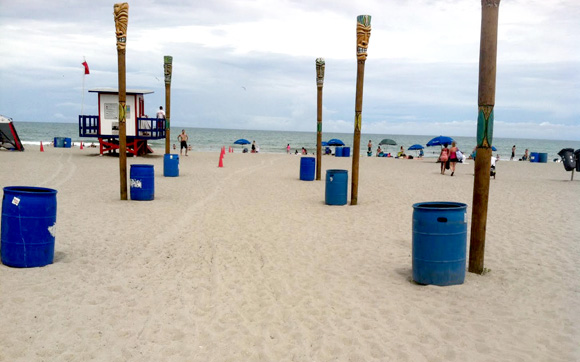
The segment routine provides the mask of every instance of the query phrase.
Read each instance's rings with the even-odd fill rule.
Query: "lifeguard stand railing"
[[[83,115],[79,115],[79,137],[99,137],[99,117],[90,115],[89,116]]]
[[[164,119],[150,118],[137,118],[137,135],[132,137],[145,140],[154,139],[161,139],[166,137],[166,122]],[[99,116],[91,115],[79,115],[79,137],[118,138],[118,135],[101,135],[99,131]]]

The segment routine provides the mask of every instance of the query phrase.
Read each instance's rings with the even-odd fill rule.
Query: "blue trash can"
[[[1,237],[1,244],[0,249],[2,263],[8,266],[25,268],[32,267],[40,267],[53,263],[55,240],[57,206],[56,197],[57,191],[49,188],[18,186],[4,187],[4,194],[2,204]]]
[[[61,148],[63,148],[65,144],[65,138],[61,137],[55,137],[54,140],[54,147]]]
[[[342,152],[342,156],[345,157],[350,157],[350,147],[344,147]]]
[[[303,157],[301,158],[300,167],[300,180],[307,181],[312,181],[314,180],[315,168],[315,158],[311,157]]]
[[[154,166],[149,164],[132,164],[130,171],[130,194],[131,200],[145,201],[154,200]]]
[[[530,154],[529,161],[532,162],[536,163],[539,162],[539,153],[537,152],[531,152]]]
[[[344,205],[347,203],[348,179],[348,171],[339,169],[328,169],[326,175],[325,203],[328,205]]]
[[[178,177],[179,175],[179,155],[175,154],[165,154],[164,157],[164,176],[167,177]]]
[[[541,163],[547,163],[548,161],[548,153],[539,153],[538,162]]]
[[[413,272],[413,280],[420,284],[430,284],[442,286],[463,284],[465,276],[467,223],[466,204],[454,202],[425,202],[413,204],[412,266]]]
[[[72,146],[72,139],[70,138],[64,138],[64,143],[63,147],[66,148],[71,148]]]
[[[343,147],[335,147],[335,157],[342,157],[343,155]]]

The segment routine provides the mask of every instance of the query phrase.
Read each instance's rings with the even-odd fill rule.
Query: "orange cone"
[[[83,150],[84,149],[82,140],[80,143],[80,149]]]
[[[44,148],[41,140],[40,145],[40,152],[44,152]]]
[[[223,167],[223,156],[220,156],[218,167],[221,168]]]

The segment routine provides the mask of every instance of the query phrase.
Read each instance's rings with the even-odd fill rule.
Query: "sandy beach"
[[[358,206],[329,206],[324,203],[326,169],[347,169],[351,178],[351,158],[322,157],[322,181],[299,181],[300,157],[288,154],[225,154],[224,167],[218,169],[219,154],[194,152],[180,158],[179,178],[163,177],[163,150],[146,157],[128,158],[128,164],[145,163],[155,166],[155,201],[120,201],[118,158],[98,155],[97,149],[56,149],[48,146],[43,153],[29,147],[24,153],[0,151],[0,186],[40,186],[58,189],[58,203],[55,263],[46,267],[22,269],[0,266],[0,361],[542,361],[580,361],[580,223],[580,175],[572,182],[560,163],[497,162],[497,178],[491,181],[486,244],[485,267],[492,270],[484,275],[467,274],[463,285],[442,287],[418,285],[412,281],[412,204],[425,201],[456,201],[466,203],[471,217],[474,162],[458,166],[454,177],[440,175],[435,159],[407,160],[361,157]]]

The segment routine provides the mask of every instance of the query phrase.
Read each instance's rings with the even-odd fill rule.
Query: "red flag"
[[[83,65],[85,69],[85,73],[84,73],[85,75],[90,74],[89,67],[86,61],[85,61],[81,64]]]

